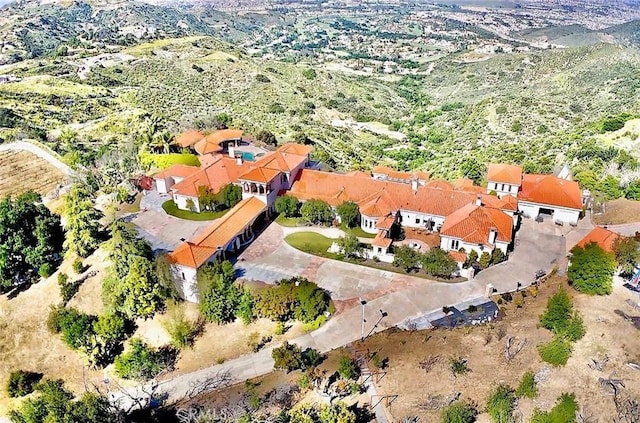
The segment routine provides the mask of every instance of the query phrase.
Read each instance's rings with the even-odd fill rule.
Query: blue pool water
[[[243,160],[248,161],[255,161],[257,157],[258,158],[264,155],[264,153],[259,153],[255,154],[250,152],[242,151],[236,151],[236,153],[240,153],[242,156]]]

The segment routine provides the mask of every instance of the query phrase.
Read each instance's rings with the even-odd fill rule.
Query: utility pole
[[[365,299],[359,298],[359,299],[361,306],[362,315],[361,322],[361,341],[364,341],[365,335],[365,321],[366,323],[365,316],[365,311],[364,307],[367,303]]]

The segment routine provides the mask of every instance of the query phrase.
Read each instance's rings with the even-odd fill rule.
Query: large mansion
[[[469,179],[460,179],[453,184],[440,180],[431,180],[425,172],[401,172],[385,167],[375,167],[371,173],[361,171],[344,174],[315,170],[310,159],[311,147],[292,143],[283,144],[277,150],[250,156],[238,152],[237,147],[242,138],[242,132],[226,130],[206,136],[192,130],[176,139],[182,146],[194,148],[200,155],[201,167],[175,165],[155,175],[155,186],[160,193],[169,194],[179,209],[201,211],[199,198],[202,188],[217,194],[227,183],[241,186],[243,199],[221,218],[216,220],[201,234],[180,244],[169,256],[180,289],[185,299],[197,302],[196,271],[205,263],[221,259],[252,242],[255,223],[271,215],[277,197],[285,194],[293,196],[303,202],[312,199],[323,200],[334,208],[348,200],[359,205],[361,230],[375,235],[367,254],[385,261],[391,260],[392,230],[396,225],[408,228],[417,228],[440,233],[440,247],[460,262],[474,249],[479,255],[499,248],[506,256],[511,249],[520,216],[536,218],[540,213],[550,214],[557,223],[576,224],[582,210],[582,195],[577,183],[550,175],[523,175],[521,167],[493,163],[488,167],[487,188],[477,186]]]

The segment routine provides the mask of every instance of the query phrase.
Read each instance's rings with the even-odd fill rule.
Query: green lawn
[[[327,252],[334,240],[313,232],[299,232],[288,235],[285,240],[288,244],[297,249],[310,254],[333,259],[337,259],[339,258],[338,254],[330,253]]]
[[[371,234],[364,231],[359,225],[353,228],[349,228],[345,225],[343,223],[340,227],[345,233],[349,233],[361,238],[368,238],[372,239],[375,238],[376,234]]]
[[[282,226],[287,227],[297,227],[298,225],[298,219],[296,218],[289,218],[284,216],[286,215],[282,214],[279,214],[277,218],[276,217],[275,222]]]
[[[220,211],[213,212],[205,211],[200,213],[178,209],[173,200],[169,200],[164,202],[162,206],[166,213],[175,217],[188,220],[197,221],[202,221],[213,220],[222,217],[229,210],[227,209]]]

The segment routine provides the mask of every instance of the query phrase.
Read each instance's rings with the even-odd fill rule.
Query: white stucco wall
[[[499,197],[510,194],[516,197],[519,190],[519,186],[505,183],[489,181],[487,185],[487,193],[491,193],[493,190],[497,193]]]
[[[518,205],[519,209],[525,217],[536,218],[540,212],[541,208],[551,209],[553,212],[553,220],[564,223],[573,224],[577,224],[581,211],[578,209],[571,209],[563,207],[526,202],[519,199]]]
[[[375,234],[379,231],[376,228],[376,223],[377,225],[378,218],[361,215],[361,228],[366,232],[371,234]]]
[[[427,221],[430,219],[435,223],[433,229],[435,230],[444,223],[444,216],[439,216],[426,214],[414,211],[404,210],[400,211],[401,218],[401,222],[402,226],[406,227],[419,228],[424,228]]]
[[[190,197],[177,194],[174,194],[173,199],[174,202],[179,209],[184,210],[190,210],[187,206],[188,199],[189,200],[193,201],[194,205],[194,210],[191,211],[193,211],[200,212],[200,208],[199,201],[197,197]]]
[[[457,251],[464,247],[465,252],[470,253],[473,249],[480,257],[484,251],[485,252],[491,253],[493,250],[486,246],[481,247],[480,245],[476,244],[472,244],[464,242],[460,239],[441,235],[441,241],[440,248],[446,251]],[[500,249],[506,256],[508,252],[509,243],[505,243],[499,241],[494,244],[494,247]],[[459,242],[456,248],[452,242],[456,240]]]
[[[159,193],[163,194],[167,194],[170,187],[166,179],[164,178],[154,178],[154,180],[156,185],[156,189]]]
[[[187,301],[197,303],[199,300],[197,285],[197,270],[193,268],[180,265],[172,265],[172,271],[179,293],[183,299]]]

